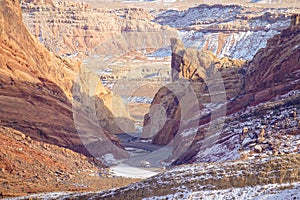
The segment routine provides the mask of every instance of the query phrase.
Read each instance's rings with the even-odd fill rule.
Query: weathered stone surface
[[[134,127],[132,121],[122,107],[120,97],[115,96],[101,85],[100,80],[94,80],[97,85],[92,97],[87,89],[80,90],[80,96],[94,101],[97,107],[94,111],[98,112],[97,118],[93,122],[88,116],[87,109],[76,110],[72,105],[72,101],[77,105],[72,93],[77,83],[75,83],[77,76],[81,74],[80,63],[61,58],[51,53],[36,40],[27,30],[22,21],[22,15],[19,1],[11,1],[5,0],[0,2],[0,67],[0,125],[11,127],[21,131],[32,138],[59,145],[71,148],[81,152],[88,153],[82,145],[82,142],[77,133],[79,127],[75,127],[73,116],[74,112],[79,113],[79,117],[76,122],[85,126],[80,126],[84,131],[96,136],[100,130],[109,142],[110,139],[107,133],[113,133],[122,132],[117,124],[114,120],[116,115],[121,120],[124,118],[123,122],[129,129]],[[118,102],[120,110],[112,111],[111,107],[112,101]],[[100,122],[100,126],[94,123]],[[116,139],[110,138],[116,143]]]
[[[282,32],[281,34],[277,35],[268,41],[266,48],[259,50],[250,63],[247,71],[246,78],[246,95],[252,95],[250,104],[257,104],[268,100],[273,97],[277,95],[283,94],[289,91],[297,89],[300,87],[298,81],[300,77],[299,71],[300,65],[299,59],[300,55],[300,47],[299,49],[300,39],[299,35],[300,31],[300,25],[296,25],[290,27]]]
[[[185,44],[189,47],[193,47],[198,49],[211,51],[219,57],[228,56],[232,58],[240,58],[248,60],[252,60],[253,57],[260,48],[265,47],[267,40],[289,26],[290,22],[290,15],[295,12],[299,12],[296,10],[287,10],[283,12],[279,9],[269,9],[268,6],[272,7],[272,4],[265,4],[265,6],[253,6],[253,4],[233,5],[225,3],[219,3],[221,4],[213,5],[201,4],[194,7],[191,7],[185,10],[169,9],[155,17],[154,21],[162,25],[168,25],[179,30]]]
[[[262,148],[260,145],[256,145],[255,144],[254,149],[257,153],[261,153],[263,149]]]
[[[223,103],[230,99],[235,97],[243,92],[244,83],[243,74],[245,70],[244,66],[246,62],[239,60],[234,60],[225,57],[221,59],[219,59],[209,51],[198,51],[194,49],[184,48],[183,43],[177,39],[171,39],[172,49],[172,76],[173,82],[160,89],[154,98],[150,112],[155,112],[155,107],[162,106],[166,112],[166,121],[159,120],[161,124],[159,128],[153,128],[158,124],[153,122],[154,116],[151,123],[151,116],[146,115],[144,121],[144,130],[143,132],[145,137],[151,135],[156,134],[153,141],[154,143],[163,144],[169,143],[174,136],[188,126],[185,125],[189,123],[190,119],[198,115],[201,109],[205,108],[204,104],[213,103]],[[180,126],[182,130],[178,130]]]
[[[291,18],[291,24],[289,25],[294,26],[300,23],[300,15],[298,14],[293,14]]]
[[[68,56],[76,56],[82,58],[93,55],[124,53],[134,51],[138,48],[146,47],[144,51],[150,51],[161,47],[164,39],[162,33],[167,28],[150,21],[154,18],[146,9],[140,8],[127,8],[117,9],[95,8],[90,5],[83,3],[64,1],[55,3],[35,3],[25,4],[22,8],[24,12],[24,20],[31,33],[35,36],[39,38],[42,43],[49,49],[59,55]]]
[[[106,170],[102,164],[95,165],[95,160],[65,148],[33,140],[29,145],[25,139],[20,140],[16,140],[15,137],[19,137],[24,134],[11,128],[0,126],[0,194],[0,198],[23,196],[34,193],[66,191],[86,191],[104,189],[108,189],[114,187],[124,186],[134,181],[131,179],[120,178],[108,179],[97,175]]]
[[[239,112],[249,112],[246,107],[254,107],[260,103],[266,103],[275,97],[289,93],[300,88],[299,82],[300,78],[299,70],[300,66],[299,57],[300,59],[300,38],[299,36],[300,28],[299,24],[288,28],[278,35],[268,41],[266,48],[259,50],[252,61],[242,70],[238,70],[235,67],[226,69],[220,65],[220,61],[211,60],[205,65],[202,64],[201,53],[193,50],[189,51],[186,57],[183,45],[176,41],[173,41],[174,46],[173,51],[172,64],[174,81],[182,78],[189,79],[191,87],[196,83],[201,86],[194,92],[199,96],[203,97],[207,94],[208,98],[198,100],[203,104],[197,116],[195,112],[191,112],[189,119],[185,119],[186,124],[179,129],[175,129],[170,124],[178,115],[172,115],[165,125],[154,137],[153,142],[161,144],[166,144],[171,141],[174,136],[186,129],[207,126],[216,119],[212,120],[210,112],[203,112],[206,104],[210,102],[214,94],[209,91],[207,85],[204,85],[205,75],[207,76],[210,67],[215,62],[218,70],[222,75],[225,91],[227,98],[224,102],[226,105],[217,104],[216,107],[221,106],[216,112],[226,111],[226,115],[234,115]],[[207,147],[204,140],[204,144],[201,142],[207,133],[199,128],[193,144],[176,163],[193,162],[197,160],[192,158],[200,151],[204,152]],[[179,109],[186,110],[179,104],[175,106],[173,102],[168,105],[167,97],[168,93],[163,87],[155,96],[152,106],[158,104],[163,104],[165,110],[172,110],[172,113],[180,113]],[[273,105],[275,109],[282,108],[286,105],[292,105],[297,104],[298,92],[288,94],[284,103],[270,103],[267,108],[271,110]],[[236,135],[231,131],[226,131],[221,130],[220,133],[215,132],[215,143],[228,141],[228,146],[232,146],[229,135]],[[296,127],[291,131],[287,128],[292,126],[285,120],[273,124],[277,130],[286,130],[287,132],[297,134]],[[264,143],[267,136],[259,130],[255,131],[249,131],[256,139],[261,132],[258,143]],[[145,126],[151,124],[151,119],[146,115],[144,122]],[[172,123],[175,125],[182,122],[177,121]],[[191,105],[200,105],[191,101]],[[256,111],[256,115],[264,111]],[[233,80],[236,84],[231,84]],[[200,69],[196,68],[197,64]],[[143,132],[147,133],[148,129]],[[237,74],[239,78],[235,78]],[[280,129],[278,125],[282,125]],[[171,113],[166,113],[167,116]],[[190,73],[192,71],[196,73]]]

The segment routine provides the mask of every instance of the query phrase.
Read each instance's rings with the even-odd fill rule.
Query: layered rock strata
[[[89,88],[85,89],[77,80],[85,77],[79,62],[63,59],[51,53],[36,40],[27,30],[22,21],[22,15],[20,5],[18,1],[1,1],[0,16],[1,25],[0,26],[0,52],[1,56],[0,61],[0,100],[0,121],[1,125],[13,128],[25,133],[33,138],[58,145],[67,147],[88,154],[88,153],[81,143],[86,137],[80,138],[77,133],[79,127],[81,131],[94,135],[94,142],[98,137],[104,137],[109,144],[110,140],[118,141],[107,135],[111,133],[123,132],[114,119],[114,114],[116,114],[120,120],[124,118],[125,126],[134,131],[134,125],[128,114],[123,110],[120,97],[114,95],[103,87],[99,79],[94,79],[93,88]],[[87,99],[93,99],[94,104],[98,107],[91,107],[78,99],[73,101],[73,90],[77,89],[78,83],[81,88],[76,94]],[[110,106],[113,99],[120,104],[119,111],[112,111]],[[88,111],[92,109],[99,114],[95,120],[89,117]],[[75,123],[73,119],[73,113],[78,113]],[[99,131],[102,132],[102,136],[97,135]],[[73,106],[80,105],[78,110]],[[88,89],[94,91],[89,93]]]
[[[236,123],[243,119],[236,119],[237,115],[241,112],[246,116],[251,116],[258,119],[260,115],[250,114],[251,112],[258,113],[262,107],[255,107],[264,103],[268,104],[268,113],[279,109],[283,111],[288,109],[297,111],[299,92],[299,84],[300,76],[299,71],[300,67],[299,58],[300,51],[299,47],[300,41],[299,32],[300,28],[299,24],[288,28],[268,41],[266,48],[259,50],[252,61],[234,71],[235,68],[231,69],[218,68],[221,79],[215,78],[211,81],[204,79],[207,75],[209,67],[203,68],[203,61],[197,58],[195,63],[194,58],[200,57],[204,53],[193,50],[186,50],[179,45],[174,45],[172,61],[173,77],[181,81],[175,82],[160,89],[154,98],[149,113],[145,115],[144,124],[144,135],[153,138],[153,143],[162,144],[172,144],[173,149],[180,148],[180,141],[187,141],[182,139],[182,135],[190,135],[187,140],[193,140],[178,160],[176,164],[191,162],[206,161],[211,159],[217,161],[224,158],[229,159],[236,159],[238,156],[238,147],[242,143],[238,136],[240,132],[231,125],[229,118],[233,117]],[[163,109],[159,116],[164,116],[165,120],[157,127],[157,123],[155,123],[155,118],[158,108]],[[275,122],[268,118],[262,121],[259,129],[265,125],[270,126]],[[295,134],[299,134],[297,124],[298,115],[296,121],[291,124],[296,131]],[[226,156],[215,148],[220,147],[228,150]],[[219,64],[221,62],[212,60],[207,66]],[[187,94],[192,93],[188,91],[192,91],[197,98],[190,98]],[[185,56],[185,52],[193,52],[190,57]],[[289,134],[290,128],[282,130]],[[185,87],[179,87],[181,83],[185,83]],[[275,131],[269,126],[268,131]],[[188,101],[184,100],[184,96],[188,97]],[[221,87],[213,87],[216,84]],[[235,80],[235,84],[230,83]],[[239,127],[240,131],[244,127]],[[217,84],[219,82],[224,84]]]

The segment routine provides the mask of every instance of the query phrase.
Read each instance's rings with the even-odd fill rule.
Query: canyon
[[[165,2],[159,6],[154,2],[128,2],[108,3],[104,1],[77,2],[58,2],[52,1],[41,3],[37,1],[24,1],[22,5],[23,15],[23,20],[31,33],[48,49],[63,57],[83,59],[83,65],[101,78],[104,85],[120,96],[125,100],[130,113],[134,118],[138,127],[143,125],[142,119],[149,106],[146,100],[152,98],[159,87],[169,83],[171,79],[171,38],[177,38],[183,41],[185,47],[191,47],[201,50],[209,50],[219,58],[227,57],[234,59],[251,60],[258,50],[266,46],[267,40],[289,26],[291,14],[299,11],[295,2],[280,7],[271,4],[239,2],[233,6],[228,3],[221,4],[213,3],[195,6],[195,2],[190,2],[191,6],[187,6],[189,2]],[[140,90],[139,85],[146,85],[149,90],[149,95]],[[144,102],[133,102],[131,98],[144,99]],[[152,87],[153,82],[158,82],[158,86]],[[127,92],[121,88],[130,88]],[[167,71],[163,76],[160,71]],[[145,70],[141,72],[141,64]],[[146,5],[153,5],[152,9]],[[138,85],[132,89],[132,85]]]
[[[232,154],[240,144],[238,135],[242,132],[232,130],[242,130],[243,126],[236,129],[234,124],[243,122],[242,115],[248,115],[249,124],[255,126],[246,128],[257,133],[260,128],[273,133],[277,131],[271,125],[280,120],[290,121],[287,114],[277,119],[273,114],[270,119],[258,120],[262,117],[258,113],[269,113],[273,110],[294,110],[297,116],[293,120],[294,130],[293,134],[298,135],[299,131],[297,127],[299,88],[299,50],[298,46],[299,42],[298,34],[300,26],[296,23],[292,23],[288,29],[268,40],[267,47],[259,50],[252,61],[240,66],[232,60],[224,58],[227,63],[219,60],[212,56],[210,52],[196,50],[184,47],[180,41],[174,41],[172,48],[172,73],[174,82],[161,88],[156,95],[151,105],[149,114],[145,115],[143,137],[153,138],[152,143],[157,144],[170,145],[174,150],[175,164],[199,162],[216,156],[223,160],[224,153],[220,156],[214,155],[222,152],[212,150],[216,147],[231,150],[227,159],[236,159],[240,155]],[[165,110],[165,121],[158,126],[155,122],[155,113],[160,113]],[[187,148],[181,145],[185,131],[190,133],[186,140],[193,140]],[[281,132],[287,134],[291,131],[282,128]],[[297,21],[299,15],[294,15],[292,21]],[[201,155],[210,149],[208,157]],[[280,97],[290,92],[289,98]],[[257,121],[258,124],[254,125],[253,121]],[[180,152],[183,155],[175,155]],[[202,94],[197,96],[192,94]],[[267,102],[272,102],[269,106]]]
[[[89,0],[88,4],[84,2],[28,0],[22,1],[2,0],[0,10],[0,133],[1,140],[0,155],[0,197],[24,196],[20,199],[86,199],[90,198],[103,199],[183,199],[207,197],[218,198],[229,197],[234,198],[250,196],[271,198],[277,195],[290,198],[299,196],[299,181],[300,125],[299,89],[300,72],[300,39],[299,8],[296,0],[286,1],[281,5],[276,1],[244,1],[225,3],[212,2],[208,4],[182,1],[126,1],[110,2]],[[148,173],[147,179],[141,181],[133,176],[139,173]],[[149,162],[149,169],[139,165],[140,161]],[[42,192],[56,192],[47,194],[33,194]]]
[[[1,148],[1,197],[24,195],[28,193],[33,193],[58,190],[60,184],[62,189],[82,191],[90,187],[98,188],[97,183],[99,179],[99,168],[104,169],[105,166],[98,161],[89,158],[93,153],[95,157],[103,156],[103,151],[116,147],[115,157],[125,159],[128,155],[117,139],[113,134],[122,131],[118,125],[113,119],[116,117],[123,123],[123,127],[134,129],[134,122],[122,105],[121,98],[103,87],[100,81],[97,77],[93,79],[81,66],[80,61],[71,60],[66,58],[62,58],[50,52],[31,35],[23,23],[20,2],[6,0],[0,2],[0,33],[0,66],[0,104]],[[83,170],[89,171],[95,175],[95,179],[88,178],[90,174],[74,172],[72,168],[81,164]],[[67,185],[65,180],[59,180],[59,176],[75,177]],[[89,145],[94,147],[101,144],[111,148],[100,149],[89,147]],[[119,107],[111,108],[112,101],[118,102]],[[97,114],[95,118],[88,116],[91,110]],[[93,102],[97,107],[92,110],[88,102]],[[80,179],[87,179],[86,183],[80,183]],[[109,178],[107,184],[113,183]],[[76,101],[74,95],[79,95]],[[88,149],[97,149],[93,152]],[[27,184],[21,184],[24,180]],[[46,184],[50,187],[42,186]],[[124,179],[123,183],[128,182]],[[77,187],[76,184],[82,185]]]
[[[198,6],[187,9],[170,5],[172,7],[168,9],[165,8],[159,9],[155,7],[151,9],[141,3],[132,4],[137,8],[131,7],[128,3],[128,7],[117,9],[94,6],[82,3],[65,3],[61,5],[58,3],[51,4],[26,4],[22,5],[24,21],[32,34],[38,38],[47,48],[61,56],[81,57],[89,57],[101,54],[109,55],[111,53],[123,53],[134,52],[142,48],[146,53],[156,52],[155,56],[171,56],[170,45],[169,39],[176,36],[183,40],[186,46],[211,51],[219,57],[228,56],[233,58],[251,60],[259,48],[265,47],[267,39],[270,38],[289,26],[290,22],[290,14],[297,13],[298,8],[292,4],[282,8],[275,8],[270,5],[261,6],[257,3],[241,5],[202,4]],[[116,44],[111,44],[113,40],[117,40]],[[119,4],[114,4],[117,8]]]

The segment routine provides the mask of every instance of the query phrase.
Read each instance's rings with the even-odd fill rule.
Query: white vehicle
[[[150,168],[150,163],[148,161],[142,160],[144,161],[141,161],[140,165],[141,167]]]

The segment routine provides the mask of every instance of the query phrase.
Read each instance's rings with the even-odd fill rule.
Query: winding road
[[[145,142],[141,142],[141,139],[139,134],[131,134],[123,133],[117,135],[120,140],[122,145],[126,148],[127,147],[135,148],[145,150],[150,152],[148,153],[130,157],[125,163],[131,166],[135,167],[140,166],[140,162],[143,160],[150,162],[151,167],[159,168],[163,167],[161,163],[162,160],[166,160],[168,157],[172,155],[172,151],[173,149],[168,146],[164,146]]]
[[[116,136],[120,139],[121,143],[124,147],[129,147],[141,149],[152,152],[157,150],[163,147],[162,145],[158,145],[145,142],[141,142],[141,138],[133,134],[132,135],[124,133],[120,134],[119,134]]]

